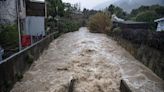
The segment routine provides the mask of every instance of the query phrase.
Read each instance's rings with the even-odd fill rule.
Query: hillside
[[[116,5],[114,6],[118,6],[122,8],[127,12],[130,13],[132,9],[135,9],[141,6],[142,5],[151,5],[155,4],[164,5],[164,0],[116,0],[114,1],[110,2],[112,1],[105,2],[94,7],[93,9],[98,10],[103,9],[107,7],[111,4]]]

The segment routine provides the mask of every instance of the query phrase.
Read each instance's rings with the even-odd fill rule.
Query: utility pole
[[[19,11],[19,7],[18,2],[20,1],[16,0],[16,9],[17,21],[17,25],[19,36],[19,51],[23,50],[22,49],[21,40],[21,34],[20,21]]]

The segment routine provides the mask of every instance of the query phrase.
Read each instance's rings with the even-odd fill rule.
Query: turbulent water
[[[132,57],[132,56],[119,46],[118,47],[117,43],[109,38],[104,34],[89,33],[89,32],[86,28],[82,28],[78,31],[74,32],[63,35],[57,39],[52,42],[49,47],[31,67],[29,71],[24,74],[24,78],[20,81],[22,82],[17,82],[11,92],[68,92],[69,84],[71,79],[75,79],[74,92],[119,92],[120,82],[122,75],[122,70],[120,66],[119,67],[119,63],[123,64],[127,62],[132,62],[136,60]]]

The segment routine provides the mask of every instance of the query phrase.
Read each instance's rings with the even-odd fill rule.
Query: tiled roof
[[[164,21],[164,17],[159,19],[154,20],[154,22]]]

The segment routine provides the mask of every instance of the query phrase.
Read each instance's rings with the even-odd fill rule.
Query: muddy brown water
[[[24,78],[19,82],[17,82],[11,92],[68,92],[69,84],[71,79],[76,79],[74,87],[74,92],[120,92],[119,89],[120,85],[120,81],[122,77],[122,72],[121,68],[118,63],[122,63],[123,64],[127,62],[131,62],[136,61],[131,55],[122,48],[114,41],[109,38],[104,34],[91,33],[86,29],[88,28],[80,28],[80,30],[75,32],[69,33],[66,34],[61,36],[52,42],[47,50],[42,54],[38,60],[33,63],[29,71],[28,71],[24,74]]]

